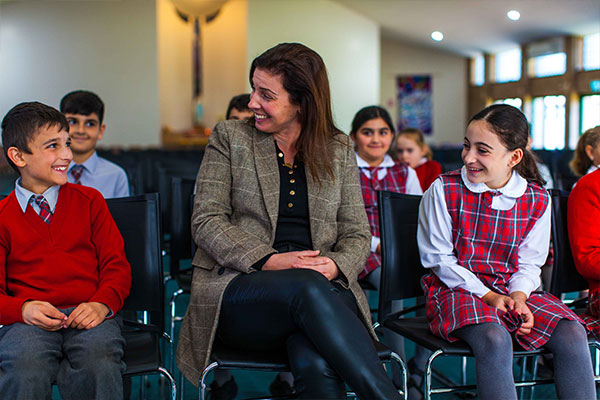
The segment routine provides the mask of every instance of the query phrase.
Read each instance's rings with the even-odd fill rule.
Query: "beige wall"
[[[247,66],[257,56],[269,48],[281,42],[301,42],[319,53],[327,66],[332,94],[334,117],[339,128],[348,132],[353,117],[357,110],[366,105],[379,103],[380,71],[380,49],[379,28],[376,23],[334,2],[327,0],[249,0],[248,11],[248,55]]]
[[[462,143],[466,125],[467,89],[466,71],[467,65],[464,58],[439,51],[418,47],[387,39],[382,39],[381,46],[382,59],[381,64],[381,103],[387,108],[396,123],[397,118],[396,85],[395,79],[399,75],[431,75],[433,86],[432,90],[433,98],[433,134],[428,140],[432,143]]]
[[[0,115],[4,116],[9,109],[19,102],[37,100],[56,107],[64,94],[74,89],[88,89],[97,93],[105,101],[107,129],[102,144],[107,145],[119,144],[151,145],[159,143],[159,118],[156,31],[156,6],[154,0],[98,1],[61,1],[50,0],[41,2],[36,1],[0,2]]]

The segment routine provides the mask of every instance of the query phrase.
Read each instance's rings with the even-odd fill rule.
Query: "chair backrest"
[[[423,292],[420,285],[420,279],[426,271],[421,264],[417,242],[417,231],[419,207],[422,196],[402,194],[386,191],[378,191],[378,198],[382,264],[381,268],[381,280],[379,292],[379,305],[378,318],[381,322],[391,311],[391,301],[401,299],[422,296]]]
[[[170,272],[171,276],[176,276],[179,272],[180,264],[180,260],[191,259],[193,255],[192,250],[191,225],[192,205],[189,198],[193,195],[196,180],[188,178],[175,176],[171,178],[171,199],[170,204],[171,208],[169,221],[171,237],[170,244]]]
[[[124,240],[126,257],[131,266],[132,284],[129,295],[125,301],[123,310],[137,312],[146,311],[150,317],[149,324],[154,325],[162,331],[164,327],[164,299],[162,259],[160,247],[160,231],[158,194],[152,193],[129,197],[106,199],[107,204],[113,218]]]
[[[549,191],[552,198],[552,242],[554,251],[553,268],[549,292],[558,297],[563,293],[579,291],[587,289],[589,284],[578,272],[576,268],[570,246],[568,231],[568,204],[569,192],[555,189]]]

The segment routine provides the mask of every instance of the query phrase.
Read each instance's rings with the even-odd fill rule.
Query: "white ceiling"
[[[519,44],[549,37],[566,34],[583,35],[600,31],[600,0],[334,0],[339,3],[379,23],[384,37],[395,39],[424,46],[429,46],[470,57],[481,52],[495,53]],[[510,21],[506,16],[507,11],[517,9],[521,14],[520,21]],[[443,42],[434,42],[429,35],[436,30],[441,31],[444,35]]]

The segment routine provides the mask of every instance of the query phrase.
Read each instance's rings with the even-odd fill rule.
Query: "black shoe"
[[[232,375],[230,379],[222,385],[218,385],[214,380],[210,386],[210,400],[233,400],[238,393],[238,387]]]
[[[278,374],[270,385],[269,388],[270,392],[273,397],[278,397],[289,396],[294,394],[294,389],[287,381],[281,380],[279,374]]]

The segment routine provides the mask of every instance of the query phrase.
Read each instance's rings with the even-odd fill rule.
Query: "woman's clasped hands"
[[[320,250],[305,250],[303,251],[296,251],[274,254],[267,260],[262,269],[263,271],[272,270],[280,270],[296,268],[301,268],[312,269],[320,273],[330,281],[336,278],[339,274],[339,269],[333,260],[328,257],[320,256]]]

